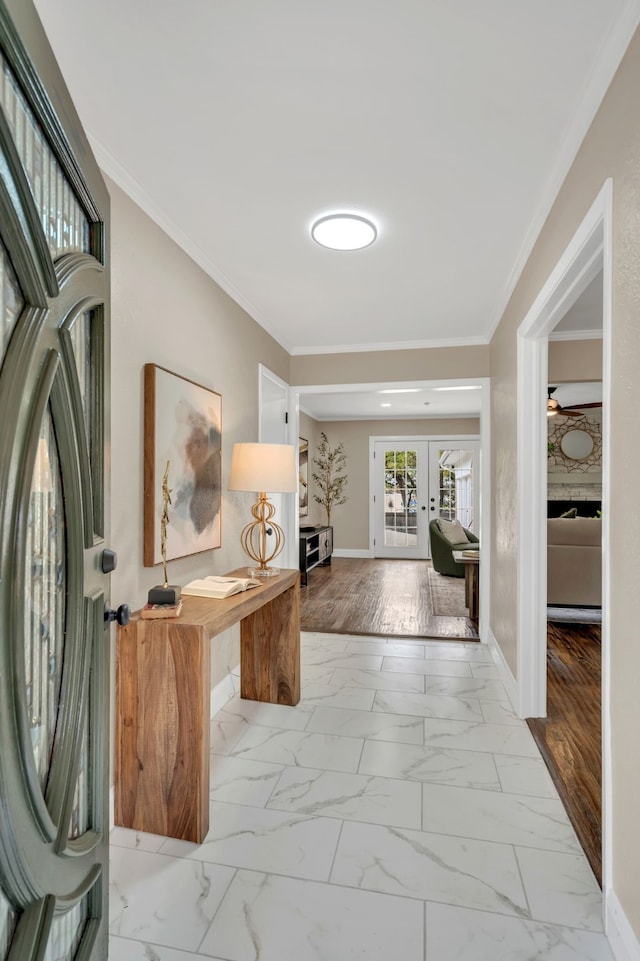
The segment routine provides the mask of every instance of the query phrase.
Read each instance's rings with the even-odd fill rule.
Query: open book
[[[239,578],[211,575],[201,579],[195,579],[182,588],[182,594],[187,595],[217,598],[224,598],[247,590],[251,588],[261,586],[261,581],[250,578]]]

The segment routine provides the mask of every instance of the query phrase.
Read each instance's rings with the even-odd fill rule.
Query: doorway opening
[[[607,181],[521,325],[518,334],[518,474],[519,496],[518,564],[519,576],[518,601],[518,691],[520,716],[530,718],[544,718],[547,713],[547,466],[548,336],[597,275],[602,270],[602,518],[601,522],[602,566],[602,698],[601,713],[602,735],[602,876],[604,889],[609,888],[611,877],[610,862],[611,842],[610,831],[611,761],[609,721],[609,568],[608,564],[610,459],[609,452],[609,423],[611,316],[611,257],[612,183]]]

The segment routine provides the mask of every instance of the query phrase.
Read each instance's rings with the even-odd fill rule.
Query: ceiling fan
[[[602,408],[602,401],[563,406],[552,396],[558,387],[548,387],[547,414],[548,418],[560,415],[568,417],[578,417],[582,415],[582,411],[589,408]]]

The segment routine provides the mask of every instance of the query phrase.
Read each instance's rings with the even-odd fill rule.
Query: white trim
[[[493,632],[489,629],[487,633],[487,638],[486,643],[496,666],[500,674],[500,678],[507,691],[513,710],[517,713],[518,695],[518,685],[508,664]]]
[[[109,792],[109,830],[111,831],[115,826],[115,785],[111,785]]]
[[[369,550],[365,549],[346,549],[337,549],[333,551],[332,556],[338,558],[354,558],[369,559],[374,557],[373,553]]]
[[[582,103],[573,115],[573,120],[540,197],[538,208],[525,235],[509,276],[498,298],[495,309],[495,318],[490,334],[490,341],[494,335],[521,274],[528,260],[542,228],[555,201],[570,168],[590,127],[640,21],[640,0],[628,0],[627,4],[608,35],[604,40],[600,55],[585,87]]]
[[[606,901],[608,889],[612,887],[613,871],[613,761],[611,715],[611,584],[610,564],[611,544],[611,479],[612,473],[611,446],[612,328],[613,255],[613,182],[607,179],[602,192],[603,270],[603,297],[602,416],[602,594],[602,750],[603,754],[602,797],[603,883]]]
[[[603,254],[603,221],[611,201],[611,186],[609,180],[602,189],[518,329],[517,336],[517,473],[518,495],[518,651],[519,711],[522,716],[546,716],[546,492],[547,476],[546,455],[547,420],[544,400],[547,396],[548,335],[600,268]]]
[[[553,331],[549,336],[549,341],[553,342],[560,341],[602,340],[603,334],[601,329],[595,330],[577,330]]]
[[[223,709],[230,699],[234,696],[235,692],[233,681],[231,673],[227,673],[211,690],[210,695],[210,716],[212,720],[218,712]]]
[[[605,929],[616,961],[640,961],[640,943],[614,891],[606,891],[606,906]]]
[[[606,904],[612,876],[612,764],[610,710],[611,696],[610,659],[610,443],[612,251],[612,182],[609,178],[605,183],[519,328],[517,335],[517,461],[518,483],[518,602],[517,625],[518,707],[519,716],[544,716],[546,712],[546,418],[548,335],[572,303],[586,276],[601,264],[603,271],[603,346],[602,561],[603,620],[602,626],[603,860],[603,886]]]
[[[294,494],[276,494],[271,496],[276,509],[276,515],[280,515],[278,521],[281,525],[285,536],[283,551],[279,557],[280,566],[293,569],[298,569],[299,547],[299,515],[298,511],[299,493]],[[264,432],[264,381],[268,380],[281,391],[287,417],[282,432],[285,443],[289,443],[296,447],[296,458],[298,454],[298,433],[292,431],[292,421],[297,419],[291,415],[292,399],[290,387],[286,382],[263,364],[258,363],[258,439],[262,443]]]
[[[421,421],[425,420],[462,419],[479,419],[479,411],[457,411],[450,413],[414,414],[406,413],[396,414],[392,416],[379,414],[330,415],[326,416],[320,416],[310,411],[300,408],[302,412],[306,414],[318,423],[344,422],[398,420],[407,421],[412,420]]]
[[[391,351],[457,347],[468,346],[487,346],[491,339],[484,334],[464,337],[411,341],[352,344],[326,345],[319,345],[291,348],[288,352],[293,356],[299,356],[346,353]]]

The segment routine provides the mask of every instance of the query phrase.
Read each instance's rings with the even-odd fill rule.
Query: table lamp
[[[254,520],[243,529],[240,541],[245,552],[258,566],[248,572],[253,576],[270,576],[280,573],[278,569],[269,566],[269,562],[277,556],[284,546],[285,539],[283,529],[273,521],[276,507],[268,500],[267,493],[292,493],[297,491],[297,470],[294,445],[257,443],[238,443],[233,446],[228,490],[258,492],[258,499],[251,509]],[[268,536],[273,536],[273,543],[267,543]]]

